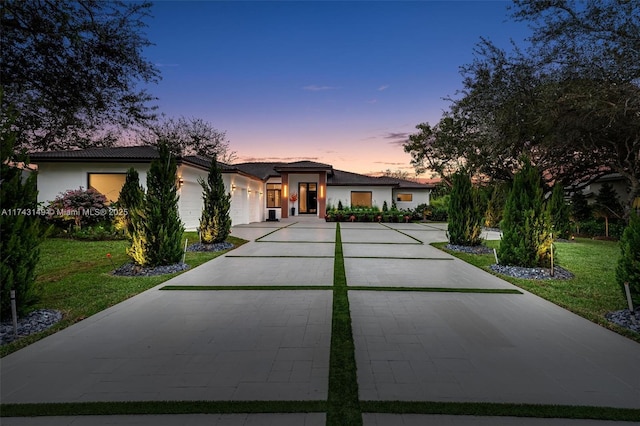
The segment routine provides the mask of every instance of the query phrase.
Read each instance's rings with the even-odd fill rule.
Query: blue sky
[[[232,150],[237,151],[240,161],[292,161],[305,159],[332,164],[335,168],[361,173],[376,173],[387,169],[412,171],[409,155],[404,153],[399,142],[421,122],[436,123],[449,103],[442,98],[455,96],[461,85],[460,66],[472,61],[474,45],[484,36],[507,49],[510,38],[519,43],[529,34],[526,25],[508,19],[507,2],[501,1],[319,1],[159,1],[152,8],[153,18],[148,20],[147,37],[156,45],[146,50],[146,55],[162,72],[162,82],[149,88],[159,99],[160,111],[169,116],[199,117],[210,122],[218,129],[226,131]]]

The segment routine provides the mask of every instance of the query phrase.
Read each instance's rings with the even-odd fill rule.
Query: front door
[[[299,183],[299,214],[317,214],[317,183]]]

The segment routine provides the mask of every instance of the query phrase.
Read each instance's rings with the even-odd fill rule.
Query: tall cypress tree
[[[19,315],[25,314],[28,310],[37,300],[37,295],[34,288],[36,266],[39,260],[39,245],[42,240],[41,231],[38,217],[35,213],[37,206],[36,173],[32,173],[23,180],[23,169],[14,166],[15,162],[29,162],[23,157],[14,154],[15,134],[10,128],[12,123],[4,122],[0,131],[0,200],[1,204],[0,225],[0,256],[2,260],[0,264],[0,317],[9,319],[11,315],[11,290],[15,290],[17,310]]]
[[[133,227],[134,231],[132,246],[127,252],[137,265],[153,267],[163,265],[168,265],[180,262],[182,255],[181,243],[184,227],[179,217],[178,206],[179,197],[177,193],[176,180],[177,167],[175,158],[171,154],[166,141],[160,140],[158,144],[159,158],[152,161],[147,177],[147,193],[140,214],[136,214],[133,218]]]
[[[504,215],[501,227],[503,234],[499,249],[499,260],[503,264],[527,267],[548,266],[549,262],[551,244],[549,218],[543,203],[543,194],[541,176],[538,170],[531,164],[529,160],[525,158],[523,168],[516,174],[506,201]]]
[[[553,230],[554,237],[561,238],[568,238],[570,231],[570,224],[569,219],[570,213],[570,209],[564,198],[564,190],[561,184],[555,184],[553,190],[551,197],[547,203],[547,208]]]
[[[487,207],[485,213],[484,225],[488,227],[498,227],[502,219],[506,197],[506,190],[504,184],[495,183],[491,191],[491,194],[487,203]]]
[[[229,235],[232,222],[229,212],[231,195],[225,192],[225,188],[220,169],[217,164],[217,160],[215,155],[212,160],[208,175],[207,181],[201,178],[198,181],[203,190],[203,202],[204,204],[200,221],[199,232],[201,242],[205,244],[210,244],[223,242]]]
[[[118,200],[118,207],[126,211],[126,214],[116,216],[115,221],[117,229],[122,229],[125,231],[127,238],[131,239],[134,232],[134,221],[133,217],[138,213],[144,202],[144,191],[139,182],[139,174],[134,168],[130,168],[127,172],[124,184],[120,192]]]
[[[450,197],[448,216],[448,231],[449,243],[457,245],[473,246],[478,245],[482,242],[481,236],[481,228],[482,218],[480,198],[479,194],[472,186],[469,175],[464,171],[458,171],[453,176],[453,185]]]

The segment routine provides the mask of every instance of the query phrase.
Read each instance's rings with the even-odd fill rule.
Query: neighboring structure
[[[289,163],[245,163],[230,165],[219,163],[227,190],[231,193],[231,216],[233,225],[264,221],[271,216],[277,219],[286,218],[292,215],[312,215],[323,219],[328,206],[336,207],[340,201],[344,206],[381,207],[386,200],[390,207],[393,200],[400,209],[414,208],[420,204],[429,204],[432,186],[405,180],[386,177],[372,177],[333,169],[331,165],[308,161]],[[111,201],[116,201],[124,181],[127,169],[133,167],[138,171],[141,184],[146,187],[146,176],[152,160],[158,157],[157,150],[149,145],[136,147],[96,148],[73,151],[38,152],[30,155],[31,163],[38,165],[38,201],[46,203],[68,189],[93,188],[104,194]],[[180,190],[180,214],[187,230],[195,230],[198,226],[202,208],[202,189],[198,182],[199,177],[206,179],[211,159],[198,156],[178,157],[178,173],[176,183]]]
[[[611,185],[618,195],[620,202],[624,205],[628,204],[630,195],[629,190],[629,185],[626,179],[618,173],[612,173],[600,177],[583,188],[582,191],[590,205],[594,203],[598,194],[603,184],[607,183]]]

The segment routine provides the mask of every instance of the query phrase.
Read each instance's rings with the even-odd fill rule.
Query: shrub
[[[47,219],[52,222],[55,226],[66,228],[70,225],[80,228],[84,226],[98,223],[106,219],[107,215],[102,213],[107,212],[107,200],[105,196],[92,188],[86,190],[79,186],[79,189],[68,190],[62,193],[51,202],[49,206],[50,214]]]
[[[623,216],[623,208],[620,202],[618,195],[612,186],[608,183],[604,183],[600,189],[596,197],[596,202],[594,206],[594,216],[605,219],[605,236],[610,237],[609,224],[610,219],[621,219]]]
[[[434,198],[431,202],[427,216],[428,219],[432,221],[443,222],[448,222],[448,215],[450,195],[445,195],[441,197]]]
[[[624,286],[625,282],[629,284],[632,299],[634,304],[639,305],[640,303],[640,216],[634,213],[631,213],[629,223],[625,229],[620,240],[620,247],[621,253],[616,270],[616,279],[626,297]]]
[[[388,206],[386,199],[383,203],[382,211],[385,212],[389,211]]]
[[[205,244],[219,243],[225,241],[229,234],[231,229],[230,204],[231,195],[226,193],[220,169],[217,164],[217,160],[214,155],[210,166],[207,181],[200,178],[198,181],[203,190],[203,208],[199,228],[200,241]]]
[[[572,194],[571,200],[571,217],[576,223],[580,223],[589,220],[592,216],[592,212],[591,208],[588,204],[586,197],[582,191],[577,191]]]
[[[526,267],[545,266],[549,265],[551,244],[549,218],[543,203],[543,196],[541,176],[538,170],[525,159],[523,167],[515,176],[512,186],[507,198],[504,213],[504,218],[501,224],[503,235],[499,248],[499,258],[501,263],[511,265]]]
[[[0,265],[0,318],[11,318],[11,303],[10,296],[11,290],[15,290],[18,315],[24,315],[37,300],[37,295],[34,287],[36,266],[39,260],[39,245],[42,240],[39,217],[34,214],[37,207],[36,175],[33,173],[23,180],[22,169],[12,166],[12,162],[22,161],[27,162],[26,158],[14,154],[15,133],[9,130],[10,123],[4,123],[0,131],[0,147],[2,160],[0,166],[0,200],[2,200],[2,213],[0,217],[0,251],[2,258]],[[16,209],[24,209],[21,215]]]
[[[606,233],[606,225],[604,219],[592,219],[580,224],[579,235],[585,237],[605,237]],[[622,235],[624,231],[624,224],[618,221],[609,221],[609,237],[615,239],[619,239]]]
[[[453,181],[453,185],[450,197],[448,216],[448,234],[449,242],[454,245],[475,246],[481,244],[481,230],[482,216],[479,199],[478,191],[472,187],[470,176],[464,171],[458,171],[452,177]]]
[[[111,240],[124,239],[123,235],[115,229],[115,226],[108,222],[101,222],[103,223],[88,226],[72,231],[70,235],[74,239],[98,241],[99,240]]]

